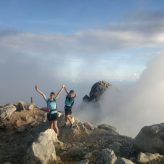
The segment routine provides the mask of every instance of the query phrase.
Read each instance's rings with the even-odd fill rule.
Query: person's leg
[[[66,107],[65,109],[65,126],[66,126],[68,122],[68,117],[67,119],[68,112]]]
[[[53,127],[54,131],[58,134],[56,135],[59,136],[59,131],[57,123],[57,120],[53,121]]]
[[[70,125],[74,124],[72,122],[72,116],[71,115],[67,115],[67,120],[69,121]]]
[[[68,118],[71,125],[72,126],[73,125],[72,112],[72,108],[70,108],[69,111]]]
[[[51,126],[50,124],[52,130],[53,129],[54,129],[53,121],[51,121]]]
[[[74,117],[71,115],[69,115],[71,122],[72,125],[74,122]]]
[[[65,125],[69,124],[69,122],[70,122],[68,118],[69,112],[69,108],[65,108]]]
[[[65,115],[65,124],[66,126],[68,122],[68,118],[66,117],[68,117],[66,113]]]

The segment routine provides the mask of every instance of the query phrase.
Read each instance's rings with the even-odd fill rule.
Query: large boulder
[[[10,104],[9,104],[7,105],[6,105],[2,107],[0,107],[0,119],[3,120],[7,118],[11,118],[10,117],[13,113],[14,112],[16,111],[16,107],[14,105]]]
[[[57,134],[51,129],[49,129],[44,132],[40,133],[40,134],[36,141],[32,143],[32,145],[27,151],[27,155],[25,156],[24,163],[27,164],[33,164],[37,163],[42,164],[55,163],[55,162],[57,159],[55,147],[55,143],[57,143],[59,142],[57,138]]]
[[[98,101],[103,94],[111,85],[110,83],[104,81],[101,81],[97,82],[93,85],[89,94],[89,96],[87,95],[86,94],[83,98],[83,100],[88,102],[91,101]]]
[[[134,142],[136,149],[140,152],[157,153],[159,153],[164,154],[164,123],[155,125],[149,126],[147,126],[143,127],[139,133],[135,138]]]

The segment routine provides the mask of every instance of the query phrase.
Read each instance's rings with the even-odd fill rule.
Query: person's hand
[[[36,84],[35,86],[35,90],[38,90],[38,86]]]

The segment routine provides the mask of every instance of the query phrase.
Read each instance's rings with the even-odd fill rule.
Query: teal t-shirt
[[[75,97],[71,97],[67,95],[65,101],[65,107],[73,108],[71,107],[74,105],[74,101]]]
[[[52,113],[57,113],[57,106],[56,99],[50,100],[52,99],[46,99],[47,106],[48,110]]]

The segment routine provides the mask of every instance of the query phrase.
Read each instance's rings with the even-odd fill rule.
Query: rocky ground
[[[72,164],[76,163],[83,164],[91,163],[104,164],[120,164],[125,163],[129,164],[134,163],[161,164],[164,163],[164,124],[155,125],[147,127],[144,127],[134,139],[129,137],[120,135],[115,128],[105,124],[100,125],[96,127],[87,122],[82,122],[75,118],[75,122],[73,127],[63,127],[64,123],[64,116],[61,112],[58,123],[60,131],[60,135],[58,138],[55,132],[49,128],[49,122],[46,121],[46,113],[32,104],[25,106],[25,101],[22,106],[17,104],[2,106],[0,108],[0,134],[1,138],[0,143],[0,163],[5,164],[31,164],[40,163],[44,164],[59,163]]]
[[[39,110],[35,108],[31,110],[26,110],[18,112],[16,111],[9,117],[7,117],[4,121],[1,117],[0,128],[0,134],[1,138],[0,143],[0,163],[3,163],[9,161],[13,163],[22,163],[22,158],[25,154],[28,147],[33,141],[36,136],[44,129],[42,125],[44,120],[45,113],[43,111]],[[40,127],[41,129],[38,128]],[[45,129],[47,128],[46,126]]]

